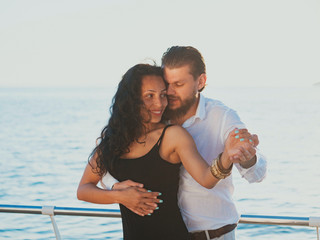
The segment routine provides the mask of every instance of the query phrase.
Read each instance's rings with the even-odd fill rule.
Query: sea
[[[37,206],[50,205],[60,207],[83,207],[117,209],[117,205],[98,205],[77,200],[76,193],[78,184],[96,140],[109,118],[109,109],[116,87],[104,88],[0,88],[0,204],[30,205]],[[209,85],[203,92],[205,96],[222,101],[228,106],[235,109],[251,133],[258,134],[260,142],[258,148],[266,156],[268,163],[267,177],[262,182],[250,184],[235,170],[233,176],[235,188],[234,199],[240,214],[301,217],[320,216],[320,87],[313,86],[305,87],[217,87]],[[122,239],[121,218],[69,216],[54,216],[63,239]],[[0,213],[0,239],[55,239],[50,217],[43,215],[8,213]],[[249,239],[298,240],[316,239],[317,235],[316,229],[311,227],[243,224],[239,224],[236,232],[237,240],[245,240]]]

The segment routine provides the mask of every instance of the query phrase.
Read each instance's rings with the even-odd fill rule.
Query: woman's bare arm
[[[95,162],[95,158],[93,157],[90,162],[92,164],[87,164],[82,177],[79,184],[77,192],[77,196],[79,200],[100,204],[108,204],[119,203],[124,205],[131,210],[137,214],[143,216],[153,212],[154,207],[152,205],[160,201],[156,197],[160,194],[157,192],[147,192],[147,190],[143,188],[128,184],[127,183],[128,187],[111,190],[100,189],[97,185],[100,180],[100,176],[92,170],[96,166]],[[150,202],[152,206],[146,204]]]
[[[183,128],[175,125],[168,128],[163,141],[167,150],[167,154],[169,151],[169,161],[173,159],[181,161],[185,168],[189,173],[198,183],[207,188],[212,188],[218,183],[220,179],[213,176],[210,169],[211,167],[202,157],[197,150],[196,145],[191,135]],[[232,164],[231,160],[233,156],[243,156],[244,150],[238,140],[236,138],[236,141],[230,140],[224,151],[221,156],[220,160],[223,168],[226,169],[230,168]],[[246,133],[240,133],[241,138],[250,136]],[[178,157],[177,159],[176,154]]]
[[[179,126],[170,126],[167,131],[163,140],[164,148],[168,149],[170,155],[169,160],[175,158],[181,161],[185,168],[189,173],[198,183],[207,188],[213,188],[220,179],[214,177],[210,171],[210,167],[207,163],[201,156],[197,150],[196,145],[192,137],[186,130]],[[178,156],[178,158],[175,157]]]

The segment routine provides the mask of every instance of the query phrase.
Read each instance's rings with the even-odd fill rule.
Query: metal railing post
[[[59,230],[54,217],[54,206],[42,206],[42,210],[41,211],[43,215],[48,215],[50,216],[54,231],[56,238],[56,240],[61,240],[61,238]]]
[[[312,227],[316,227],[317,235],[317,240],[319,240],[319,233],[320,221],[320,217],[310,217],[309,220],[309,226]]]

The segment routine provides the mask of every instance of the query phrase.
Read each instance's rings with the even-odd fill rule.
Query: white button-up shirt
[[[232,178],[232,174],[225,179],[219,181],[213,189],[207,189],[198,184],[182,166],[180,173],[180,183],[178,195],[179,206],[184,220],[189,232],[203,230],[216,229],[228,224],[238,223],[239,218],[238,214],[232,197],[234,189]],[[224,144],[230,132],[235,128],[246,128],[235,111],[227,107],[219,101],[206,98],[200,94],[200,99],[196,114],[184,122],[182,126],[191,134],[197,146],[199,152],[210,166],[213,160],[224,150]],[[262,181],[266,174],[266,161],[263,156],[258,153],[256,164],[250,168],[246,169],[242,168],[239,164],[234,164],[242,176],[250,183]]]

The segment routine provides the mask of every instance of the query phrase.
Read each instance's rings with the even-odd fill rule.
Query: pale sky
[[[208,84],[215,86],[309,86],[320,81],[320,7],[319,0],[229,0],[185,1],[164,0],[160,1],[146,0],[89,0],[0,0],[0,87],[97,87],[115,86],[127,69],[140,62],[150,62],[150,58],[160,64],[162,53],[169,47],[175,45],[190,45],[198,48],[203,55],[207,64]]]

